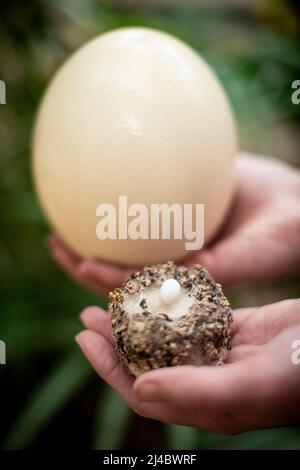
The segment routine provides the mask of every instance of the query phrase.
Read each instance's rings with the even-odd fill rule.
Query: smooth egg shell
[[[34,177],[41,203],[54,229],[76,252],[85,257],[97,258],[119,263],[133,264],[156,263],[170,259],[175,260],[187,254],[184,240],[99,240],[96,235],[96,207],[102,203],[111,203],[118,209],[118,195],[127,195],[129,204],[142,203],[149,207],[153,203],[205,203],[205,241],[209,241],[222,222],[232,194],[234,157],[236,152],[235,130],[231,111],[223,89],[211,70],[201,57],[181,41],[165,33],[145,28],[124,28],[101,35],[78,50],[60,69],[50,84],[40,107],[35,128],[33,143],[33,165]]]

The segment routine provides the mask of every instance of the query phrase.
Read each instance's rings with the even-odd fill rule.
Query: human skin
[[[299,392],[300,384],[300,365],[292,364],[292,342],[300,339],[300,300],[289,300],[258,308],[238,309],[234,313],[232,349],[225,365],[221,368],[184,366],[161,369],[144,374],[135,381],[123,368],[115,352],[109,314],[95,307],[85,310],[81,317],[87,329],[81,332],[77,337],[79,345],[100,376],[112,386],[138,414],[166,422],[193,426],[224,434],[232,434],[251,429],[300,422]],[[211,246],[194,254],[182,264],[190,265],[200,263],[207,267],[214,278],[226,286],[248,281],[260,281],[276,278],[296,272],[300,265],[300,180],[299,171],[287,165],[268,158],[245,155],[239,155],[236,168],[236,191],[226,223]],[[73,253],[56,237],[51,237],[50,248],[55,259],[74,279],[97,291],[107,292],[122,283],[130,274],[134,268],[115,266],[92,260],[83,260]]]
[[[300,172],[288,165],[270,158],[242,154],[237,158],[236,171],[236,189],[231,208],[225,223],[214,242],[208,248],[195,252],[181,264],[192,265],[197,263],[205,265],[213,277],[224,286],[236,284],[247,281],[257,281],[276,278],[296,271],[300,265]],[[123,267],[106,263],[96,260],[82,259],[69,249],[56,235],[49,237],[49,245],[52,255],[56,261],[72,278],[97,292],[107,293],[127,279],[131,273],[140,267]]]
[[[179,366],[159,369],[143,374],[136,380],[125,371],[115,351],[109,314],[97,307],[89,307],[80,316],[87,329],[78,334],[76,339],[81,349],[97,372],[128,404],[137,413],[143,416],[169,423],[193,426],[226,435],[236,434],[247,430],[299,422],[300,418],[299,392],[300,386],[300,366],[292,363],[292,345],[295,340],[300,340],[300,299],[284,301],[258,308],[247,308],[234,311],[232,350],[225,365],[219,367],[203,366]]]

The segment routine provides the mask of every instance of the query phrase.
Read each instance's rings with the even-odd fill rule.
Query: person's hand
[[[291,273],[300,266],[300,175],[299,171],[285,164],[269,158],[246,155],[240,155],[237,160],[236,173],[236,190],[234,199],[225,224],[213,244],[207,248],[193,254],[182,263],[192,265],[198,263],[204,265],[215,279],[224,285],[235,284],[246,281],[254,281],[274,278]],[[98,261],[78,258],[58,237],[54,236],[50,240],[49,245],[55,259],[70,275],[78,281],[92,288],[106,293],[126,280],[137,267],[122,267]]]
[[[299,422],[300,418],[299,392],[300,388],[300,365],[292,364],[292,354],[300,355],[292,346],[293,342],[300,339],[300,300],[290,300],[258,308],[239,309],[234,312],[233,335],[232,349],[224,366],[179,366],[161,369],[145,373],[136,380],[123,369],[116,354],[112,334],[109,314],[96,307],[90,307],[82,313],[81,318],[87,328],[76,337],[78,344],[99,375],[118,392],[133,410],[143,416],[169,423],[194,426],[223,434],[233,434],[256,428],[281,425]]]

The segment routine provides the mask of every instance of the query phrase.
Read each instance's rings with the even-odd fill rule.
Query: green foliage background
[[[81,328],[78,316],[80,310],[90,304],[107,304],[105,300],[76,285],[55,266],[48,255],[45,239],[49,228],[36,199],[30,174],[30,140],[34,116],[42,93],[50,77],[66,57],[85,41],[104,31],[121,26],[142,25],[162,29],[181,37],[201,53],[216,71],[228,92],[236,115],[242,148],[272,155],[300,166],[299,149],[300,106],[291,104],[291,82],[300,78],[299,7],[296,2],[270,1],[250,2],[228,1],[221,2],[168,0],[122,1],[18,1],[1,3],[0,52],[0,77],[7,84],[7,104],[0,107],[0,202],[1,206],[0,277],[0,336],[7,344],[7,366],[0,366],[0,447],[17,449],[41,447],[116,448],[145,447],[199,449],[300,449],[300,427],[293,427],[251,432],[227,438],[203,431],[177,426],[167,426],[135,416],[119,398],[98,379],[77,349],[73,337]],[[261,304],[285,298],[299,296],[299,276],[288,280],[256,286],[245,286],[228,293],[234,306]]]

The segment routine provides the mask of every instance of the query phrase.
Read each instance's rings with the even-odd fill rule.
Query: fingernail
[[[85,312],[89,309],[89,307],[85,307],[87,308],[83,309],[79,315],[79,319],[84,323]]]
[[[136,392],[139,398],[140,399],[144,401],[153,401],[157,399],[158,393],[158,388],[157,383],[156,383],[152,381],[145,381],[145,382],[138,385]]]
[[[80,336],[81,332],[77,333],[79,334],[76,334],[74,338],[76,343],[80,346]]]

